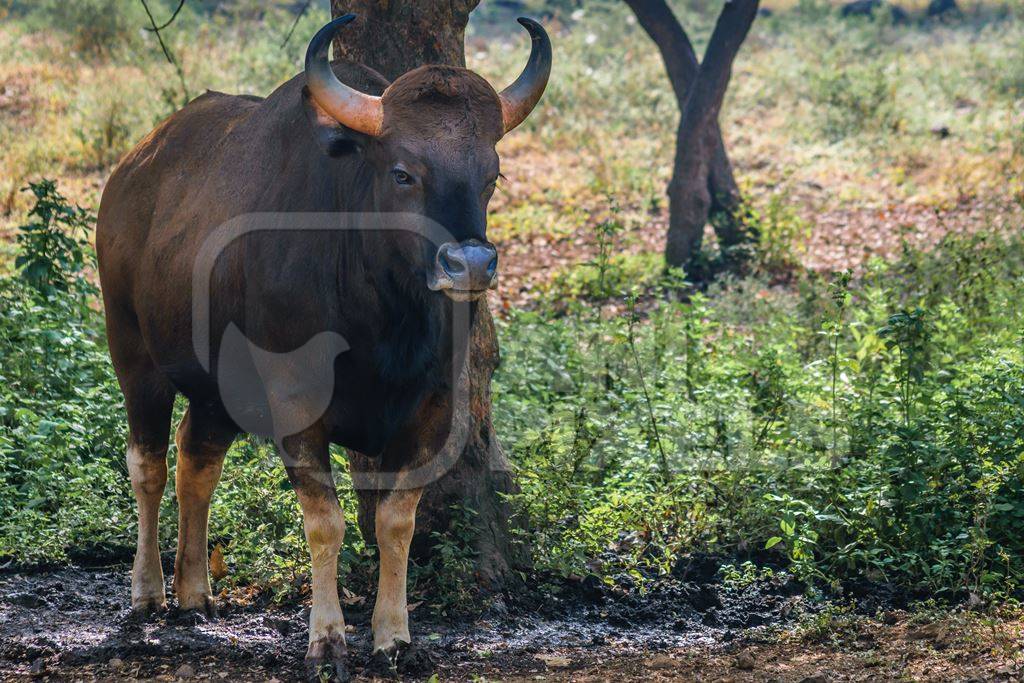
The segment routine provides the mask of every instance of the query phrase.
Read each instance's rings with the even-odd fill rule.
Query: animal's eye
[[[399,168],[397,168],[391,171],[396,182],[400,185],[412,185],[414,181],[413,177],[407,172]]]

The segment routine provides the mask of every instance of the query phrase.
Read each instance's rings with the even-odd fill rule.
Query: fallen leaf
[[[412,612],[416,609],[423,604],[422,600],[417,602],[411,603],[407,605],[407,611],[411,613]]]
[[[342,589],[343,594],[342,603],[349,606],[361,604],[365,602],[366,598],[363,596],[356,595],[346,588]]]
[[[222,546],[218,543],[212,551],[209,562],[211,575],[213,579],[218,581],[224,578],[229,574],[229,570],[224,558]]]

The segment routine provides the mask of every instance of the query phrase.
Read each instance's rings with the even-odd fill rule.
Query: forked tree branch
[[[681,122],[685,114],[686,103],[698,74],[700,67],[692,42],[665,0],[624,0],[631,9],[642,27],[658,48],[677,101]],[[705,209],[699,206],[693,211],[692,220],[699,221],[711,218],[721,246],[728,247],[751,241],[755,236],[749,227],[745,225],[740,214],[742,199],[715,115],[707,134],[711,139],[710,156],[703,165],[709,207]],[[689,212],[692,207],[682,207],[671,186],[668,194],[670,199],[671,224],[679,225],[682,219],[679,214],[681,207]],[[676,177],[679,166],[678,157],[683,144],[679,139],[685,128],[679,127],[677,135]],[[683,265],[671,261],[670,265]]]
[[[696,52],[687,34],[665,0],[625,0],[626,4],[631,8],[640,25],[654,42],[661,54],[666,71],[678,100],[682,103],[699,68]]]
[[[718,117],[730,78],[733,62],[757,15],[759,0],[726,0],[718,19],[703,59],[689,88],[681,113],[677,137],[675,161],[672,179],[669,186],[670,222],[666,243],[666,262],[674,266],[688,266],[700,246],[705,225],[718,197],[715,187],[716,173],[720,181],[731,180],[731,171],[727,165],[718,122]],[[727,209],[734,229],[726,231],[719,230],[720,241],[725,245],[738,243],[744,234],[735,228],[735,209]],[[732,196],[738,198],[737,191]]]
[[[163,39],[161,31],[172,23],[183,5],[184,5],[184,0],[180,4],[170,19],[162,26],[158,26],[146,0],[140,0],[151,26],[146,28],[155,34],[159,44],[166,59],[174,68],[182,89],[185,104],[189,101],[190,96],[182,66],[177,60]]]
[[[144,27],[145,31],[158,32],[170,26],[174,21],[185,4],[186,0],[179,0],[179,3],[169,19],[162,25],[158,27],[154,25],[150,27]]]
[[[679,140],[684,149],[704,138],[709,125],[717,119],[731,75],[732,65],[741,45],[745,39],[757,14],[759,0],[726,0],[717,22],[695,80],[688,94],[681,120],[682,135]]]

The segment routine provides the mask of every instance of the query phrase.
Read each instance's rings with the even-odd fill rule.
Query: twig
[[[671,481],[672,477],[669,467],[668,460],[662,444],[657,419],[655,415],[652,402],[648,391],[641,361],[637,350],[634,329],[636,320],[635,297],[629,297],[629,317],[627,325],[627,339],[637,370],[652,432],[653,438],[657,446],[660,458],[662,471],[662,478],[667,483]]]
[[[174,57],[172,53],[165,43],[160,32],[161,28],[157,26],[156,22],[146,0],[140,0],[141,3],[149,19],[151,26],[149,30],[156,35],[160,46],[166,59],[175,69],[177,75],[180,82],[186,103],[190,98],[189,92],[182,67]]]
[[[158,32],[167,28],[174,21],[185,4],[186,0],[179,0],[179,4],[169,19],[162,25],[158,27],[144,27],[144,30],[152,32]]]
[[[281,49],[285,48],[290,40],[297,26],[309,8],[313,0],[306,0],[306,1],[302,8],[296,17],[282,43],[281,44]]]

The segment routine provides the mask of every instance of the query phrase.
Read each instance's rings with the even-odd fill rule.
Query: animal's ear
[[[302,94],[304,109],[314,135],[325,154],[332,157],[338,157],[359,152],[370,138],[363,134],[352,130],[341,124],[327,113],[323,108],[318,105],[311,95],[307,87],[303,87]]]

